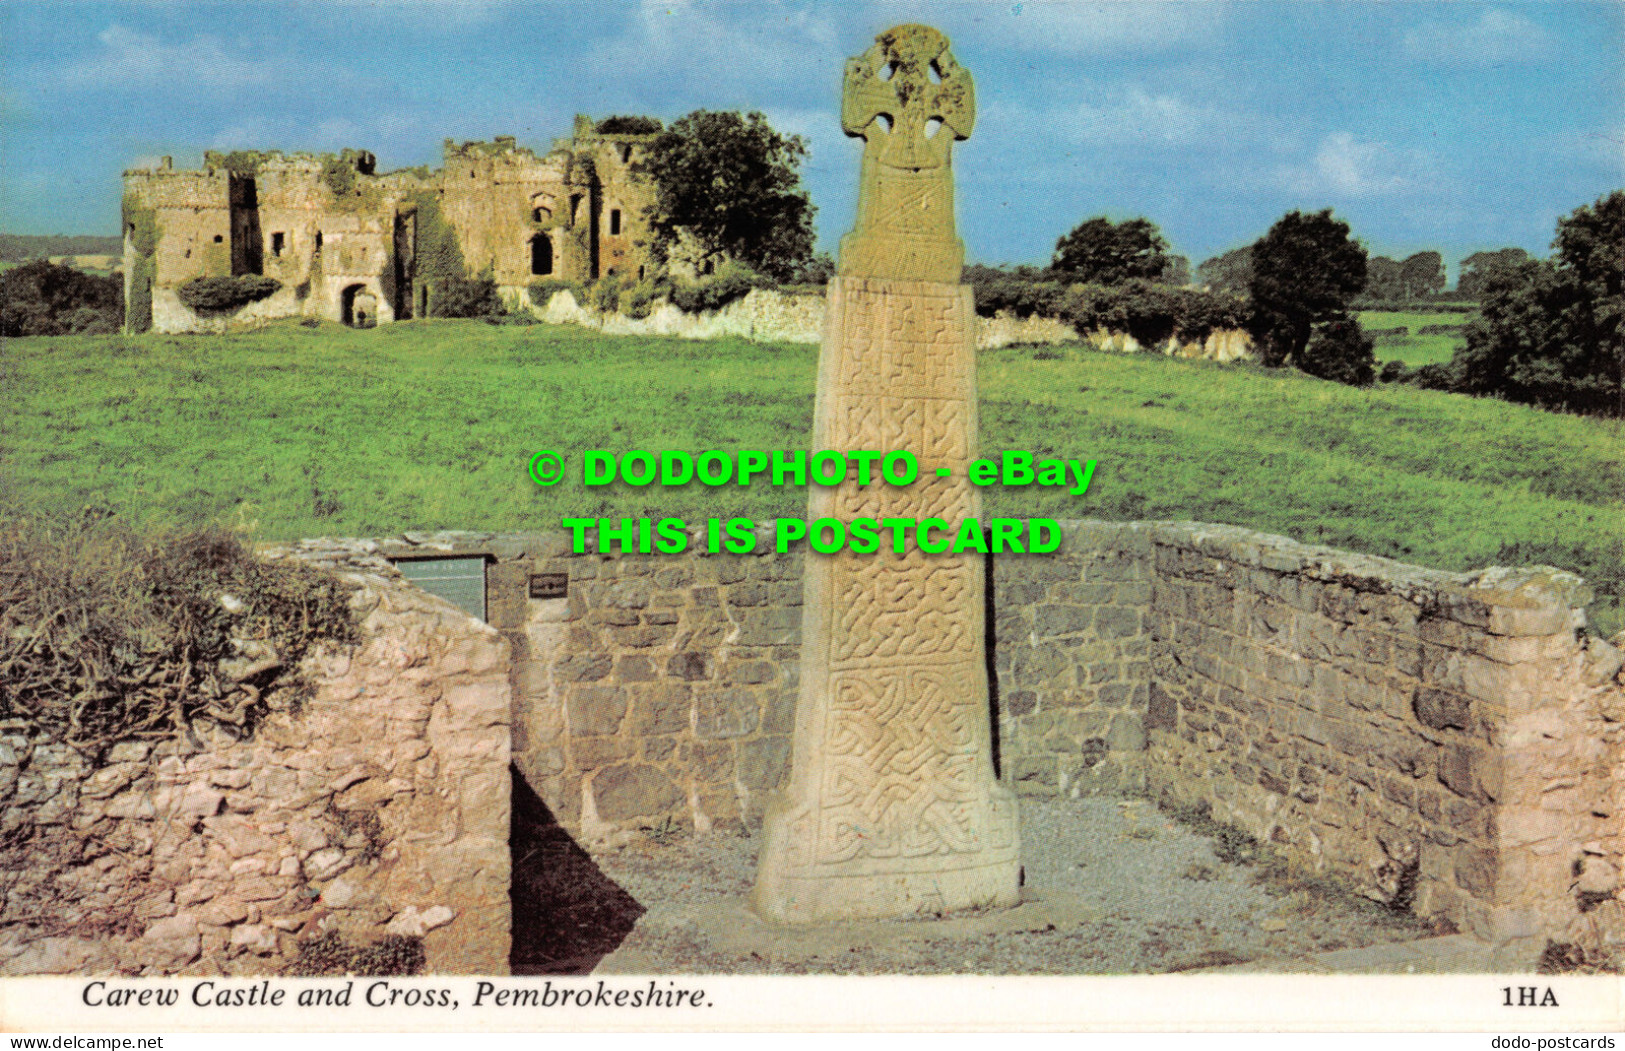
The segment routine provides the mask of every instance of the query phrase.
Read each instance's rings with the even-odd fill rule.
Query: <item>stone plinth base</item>
[[[751,909],[764,918],[778,923],[803,924],[935,916],[964,911],[1010,907],[1020,903],[1020,868],[1016,848],[1014,800],[995,807],[993,821],[1007,827],[1006,849],[985,851],[983,857],[955,857],[948,869],[941,858],[914,859],[905,869],[828,873],[791,864],[792,847],[782,841],[793,822],[786,821],[782,803],[767,813],[762,863],[750,900]]]

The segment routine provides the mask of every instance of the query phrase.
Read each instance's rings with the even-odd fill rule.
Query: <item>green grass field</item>
[[[607,337],[582,329],[431,321],[357,331],[289,325],[232,337],[72,337],[9,340],[0,349],[0,459],[5,503],[24,510],[105,506],[138,525],[180,525],[216,520],[253,526],[261,538],[388,534],[407,529],[557,529],[561,516],[775,516],[801,513],[807,493],[789,488],[586,489],[578,479],[583,450],[804,449],[809,441],[816,347]],[[981,355],[983,454],[1009,449],[1098,460],[1092,487],[1082,499],[1049,490],[987,490],[988,513],[1058,517],[1177,518],[1232,523],[1445,568],[1546,562],[1582,572],[1609,595],[1592,612],[1605,633],[1622,626],[1617,596],[1625,589],[1625,438],[1619,424],[1400,386],[1354,389],[1288,372],[1141,355],[1011,348]],[[526,478],[525,463],[540,448],[560,451],[573,468],[564,482],[542,490]]]
[[[1405,327],[1409,330],[1407,335],[1377,337],[1374,353],[1380,363],[1398,359],[1413,368],[1421,365],[1448,362],[1457,348],[1465,344],[1460,333],[1420,335],[1420,331],[1425,325],[1463,325],[1472,315],[1458,313],[1363,311],[1358,313],[1359,324],[1367,331]]]

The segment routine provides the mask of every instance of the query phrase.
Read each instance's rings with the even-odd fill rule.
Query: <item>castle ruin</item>
[[[652,184],[633,168],[656,135],[599,130],[587,116],[577,115],[572,133],[541,156],[506,135],[489,142],[444,143],[443,166],[378,173],[372,153],[357,150],[321,155],[272,151],[206,152],[200,170],[176,170],[167,156],[158,168],[125,171],[123,213],[126,332],[223,330],[230,324],[298,316],[321,318],[359,327],[433,315],[440,286],[449,279],[489,275],[509,303],[523,303],[536,284],[620,276],[642,280],[650,263],[645,209],[653,200]],[[180,292],[190,281],[262,275],[280,282],[275,291],[226,315],[192,309]]]

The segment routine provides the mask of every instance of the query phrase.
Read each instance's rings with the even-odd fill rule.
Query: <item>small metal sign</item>
[[[564,573],[542,573],[529,575],[529,597],[533,599],[553,599],[567,597],[568,575]]]

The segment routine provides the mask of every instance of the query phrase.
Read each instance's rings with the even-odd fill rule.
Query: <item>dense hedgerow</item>
[[[202,277],[187,282],[178,289],[178,296],[186,306],[199,313],[227,313],[234,312],[249,304],[269,297],[282,287],[281,282],[274,278],[252,274],[234,276]]]
[[[1022,318],[1037,316],[1054,318],[1072,325],[1081,334],[1102,330],[1127,333],[1147,347],[1175,338],[1185,342],[1201,340],[1216,330],[1245,328],[1249,314],[1246,299],[1229,293],[1171,286],[1142,279],[1114,285],[1062,283],[1033,268],[1019,268],[1009,271],[974,265],[965,268],[965,280],[973,286],[978,315],[990,316],[1003,311]]]

